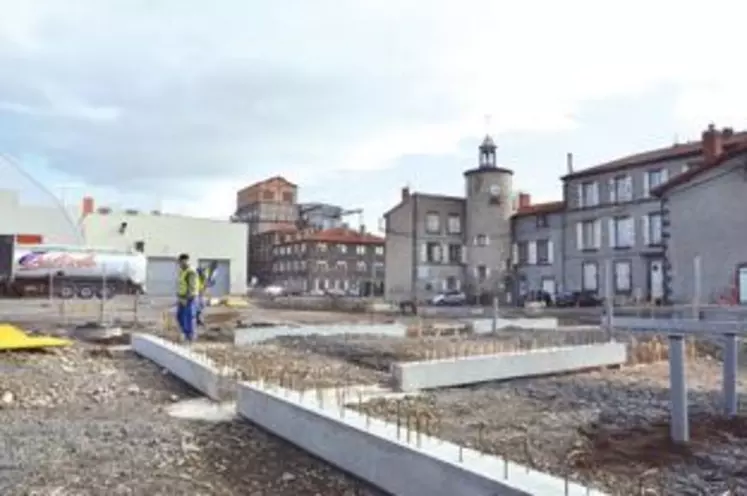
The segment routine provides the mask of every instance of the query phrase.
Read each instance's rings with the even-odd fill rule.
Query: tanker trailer
[[[129,253],[112,250],[92,248],[37,245],[33,246],[15,247],[13,271],[9,292],[16,296],[47,296],[52,295],[62,298],[70,298],[77,297],[85,299],[96,297],[110,297],[117,294],[139,294],[145,292],[147,259],[142,253]]]

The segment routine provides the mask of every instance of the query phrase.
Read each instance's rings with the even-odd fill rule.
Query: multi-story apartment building
[[[413,193],[407,188],[403,189],[400,203],[385,214],[386,228],[386,294],[388,299],[398,301],[427,299],[440,291],[450,289],[462,289],[473,296],[489,299],[494,293],[503,294],[509,265],[511,246],[511,217],[515,208],[512,189],[513,171],[496,165],[496,144],[488,135],[479,147],[479,166],[465,172],[465,198]]]
[[[385,242],[383,238],[366,233],[345,228],[334,228],[320,231],[292,234],[287,234],[273,249],[273,281],[287,288],[299,291],[323,292],[328,291],[366,296],[383,294],[384,278]]]
[[[571,290],[585,289],[603,293],[606,286],[605,265],[610,267],[610,286],[616,297],[639,299],[661,302],[665,299],[664,262],[661,203],[650,191],[675,177],[697,167],[714,155],[714,146],[718,142],[727,150],[747,139],[747,133],[735,133],[729,128],[718,130],[712,126],[704,132],[701,142],[681,144],[634,155],[582,170],[572,171],[562,178],[565,202],[564,241],[560,270],[565,289]]]
[[[495,167],[495,145],[488,137],[480,147],[480,167],[465,173],[466,198],[422,194],[403,189],[400,203],[386,214],[386,295],[391,300],[424,299],[444,289],[461,288],[474,295],[496,292],[507,300],[530,291],[543,290],[550,292],[588,290],[604,294],[607,283],[616,298],[663,302],[668,300],[673,275],[665,256],[667,222],[660,199],[651,192],[676,178],[711,164],[723,153],[729,154],[747,143],[747,132],[735,133],[731,128],[717,129],[711,124],[700,140],[640,153],[581,170],[573,170],[572,155],[568,154],[568,172],[563,178],[563,201],[532,205],[528,195],[513,195],[510,170]],[[609,267],[609,281],[605,276]]]
[[[297,195],[297,186],[284,178],[279,176],[275,176],[244,188],[237,192],[236,211],[232,217],[234,221],[247,223],[249,230],[247,253],[248,281],[264,284],[268,283],[272,271],[271,258],[268,253],[267,244],[276,237],[277,232],[287,231],[289,227],[295,229],[298,218]]]

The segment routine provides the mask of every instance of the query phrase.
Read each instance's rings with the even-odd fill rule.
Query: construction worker
[[[180,254],[178,259],[179,265],[178,285],[177,294],[177,311],[176,318],[185,340],[190,343],[194,341],[195,337],[195,313],[197,308],[199,295],[199,278],[195,269],[191,267],[188,254]]]

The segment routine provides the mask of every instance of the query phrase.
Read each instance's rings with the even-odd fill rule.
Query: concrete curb
[[[601,492],[536,471],[515,463],[423,435],[406,440],[403,427],[400,433],[397,426],[336,405],[324,408],[315,403],[312,395],[279,388],[270,391],[256,384],[239,383],[237,409],[241,416],[312,454],[396,496],[525,496],[532,495],[605,496]]]
[[[558,330],[558,318],[552,318],[544,317],[542,318],[518,318],[512,319],[502,318],[498,318],[496,324],[497,331],[508,328],[518,328],[526,330]],[[491,318],[483,318],[481,319],[472,319],[470,322],[475,333],[483,334],[492,332],[492,327],[493,323]]]
[[[391,370],[399,391],[413,391],[524,377],[527,377],[624,364],[627,359],[627,347],[621,343],[606,343],[569,347],[540,349],[529,351],[474,356],[437,360],[394,363]]]
[[[406,338],[407,327],[401,324],[344,324],[309,326],[293,326],[254,328],[239,328],[234,331],[234,345],[238,346],[254,344],[283,336],[306,336],[319,335],[323,336],[344,335],[381,335]]]
[[[179,378],[211,399],[217,401],[225,401],[234,399],[236,394],[234,375],[233,370],[227,367],[221,368],[205,355],[157,337],[144,334],[133,334],[131,338],[131,345],[134,352],[150,360]]]

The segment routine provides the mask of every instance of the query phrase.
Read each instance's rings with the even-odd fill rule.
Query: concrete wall
[[[668,234],[666,255],[669,267],[667,271],[670,281],[669,300],[679,303],[688,303],[692,301],[695,289],[694,258],[700,254],[702,276],[701,301],[715,303],[723,296],[734,297],[738,266],[747,264],[747,215],[745,215],[744,200],[747,188],[743,167],[744,160],[742,156],[673,190],[665,198],[665,210],[669,225],[664,229]]]
[[[121,249],[132,249],[137,241],[144,241],[146,257],[175,257],[182,252],[188,253],[196,265],[198,259],[226,260],[230,262],[231,293],[244,293],[246,289],[246,262],[247,224],[162,214],[156,215],[145,213],[129,215],[124,212],[114,212],[109,214],[90,213],[83,221],[83,228],[87,243],[94,246],[105,246]],[[120,234],[119,229],[123,222],[128,223],[124,233]]]
[[[401,391],[407,392],[428,389],[458,386],[476,383],[567,372],[592,368],[625,364],[627,356],[626,345],[619,343],[593,344],[592,345],[542,349],[509,353],[463,357],[455,359],[435,360],[393,364],[392,371],[395,381]]]
[[[76,235],[75,227],[71,226],[71,222],[77,226],[81,216],[80,208],[67,206],[68,219],[66,217],[64,211],[50,199],[41,204],[33,204],[21,203],[18,194],[14,191],[0,190],[0,234],[37,234],[43,236],[43,243],[56,244],[75,245],[79,244],[79,239]]]
[[[351,324],[290,326],[239,328],[234,331],[234,344],[238,346],[249,345],[284,336],[321,336],[370,335],[397,337],[406,337],[407,331],[407,326],[400,324]]]

